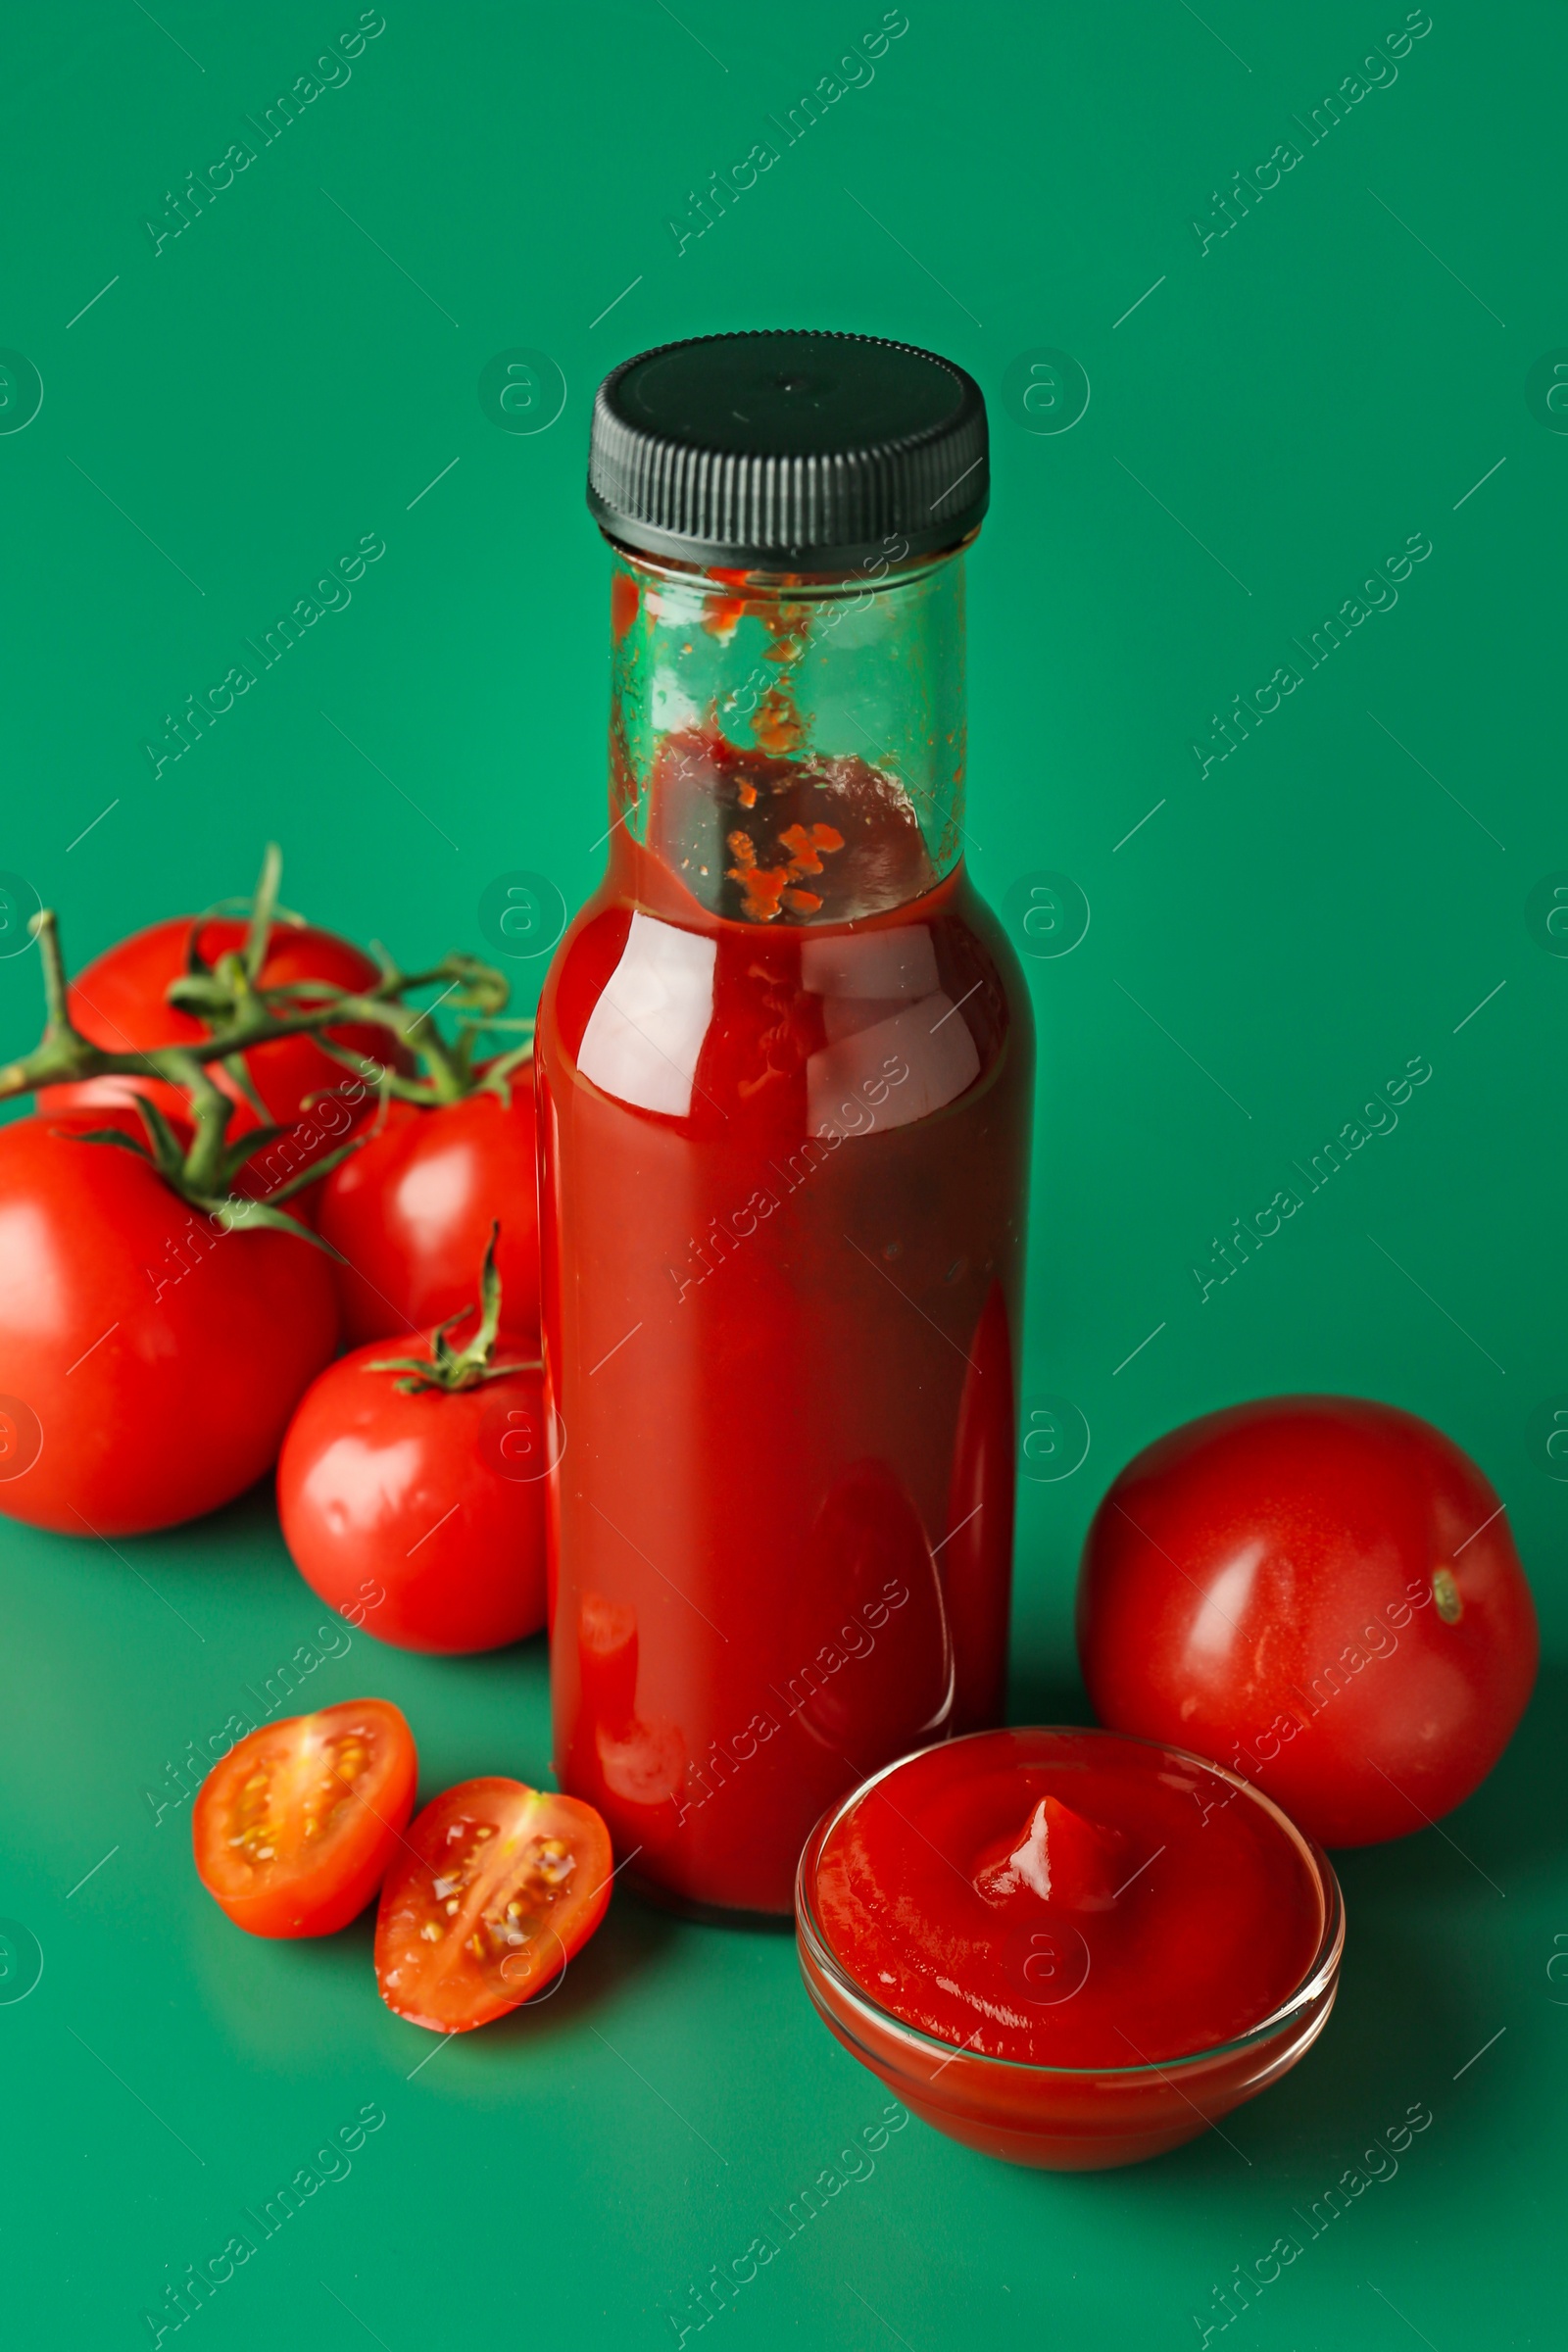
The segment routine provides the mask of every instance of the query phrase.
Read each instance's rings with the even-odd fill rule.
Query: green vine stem
[[[67,1006],[67,982],[55,912],[46,908],[30,919],[40,949],[47,1017],[38,1047],[0,1069],[0,1101],[47,1087],[102,1075],[152,1076],[185,1089],[202,1081],[221,1100],[227,1100],[206,1075],[208,1065],[245,1053],[258,1046],[349,1023],[379,1024],[399,1034],[416,1031],[425,1016],[396,1001],[405,993],[446,983],[446,994],[469,988],[478,974],[505,990],[505,980],[475,958],[454,954],[424,973],[404,974],[388,961],[375,989],[363,995],[342,996],[320,982],[301,981],[268,991],[254,990],[204,1038],[182,1046],[119,1053],[97,1046],[75,1029]],[[169,993],[183,1009],[198,1009],[183,1002],[184,982],[175,982]],[[363,1074],[360,1057],[349,1056],[350,1065]]]
[[[189,972],[169,988],[170,1001],[217,1029],[240,1020],[256,1003],[289,1005],[310,1015],[322,1050],[361,1079],[374,1084],[384,1099],[393,1097],[429,1108],[456,1102],[478,1090],[494,1091],[507,1101],[510,1076],[532,1051],[533,1021],[503,1019],[510,993],[505,975],[476,957],[453,954],[428,973],[404,974],[378,941],[370,947],[381,974],[374,988],[362,994],[339,995],[322,982],[306,980],[263,990],[261,981],[282,870],[277,845],[269,845],[243,953],[231,950],[210,968],[197,957],[193,929]],[[418,1062],[419,1075],[410,1076],[388,1064],[372,1063],[322,1033],[328,1024],[382,1027]],[[480,1074],[475,1073],[476,1048],[483,1034],[517,1032],[519,1045],[488,1061]],[[458,1037],[450,1043],[434,1022],[434,1013],[448,1002],[458,1016]],[[403,1002],[408,995],[444,983],[434,1004],[420,1008]]]
[[[500,1229],[499,1221],[493,1222],[480,1276],[480,1319],[472,1339],[463,1350],[453,1348],[448,1334],[473,1311],[470,1307],[439,1324],[431,1336],[430,1355],[378,1360],[365,1366],[371,1371],[396,1371],[407,1375],[395,1384],[398,1393],[409,1395],[435,1392],[455,1393],[521,1371],[542,1372],[541,1359],[494,1364],[491,1360],[500,1326],[502,1292],[495,1257]]]
[[[159,1079],[183,1093],[191,1102],[192,1136],[186,1151],[147,1098],[135,1096],[151,1147],[142,1152],[182,1196],[228,1224],[270,1224],[299,1234],[298,1223],[277,1213],[277,1204],[326,1173],[357,1147],[357,1137],[270,1193],[267,1204],[233,1197],[230,1189],[247,1159],[288,1131],[267,1121],[243,1058],[252,1049],[298,1035],[314,1035],[325,1053],[380,1091],[429,1107],[457,1101],[484,1086],[506,1097],[510,1075],[530,1052],[533,1023],[503,1018],[509,993],[505,975],[471,956],[452,954],[427,970],[406,974],[376,943],[377,981],[363,991],[345,995],[323,981],[303,980],[267,989],[261,982],[274,921],[299,921],[277,907],[281,854],[270,844],[242,944],[208,966],[200,956],[193,924],[185,974],[169,986],[170,1002],[204,1022],[210,1034],[183,1045],[126,1053],[101,1048],[81,1034],[70,1015],[66,970],[55,912],[44,908],[29,925],[39,946],[46,1018],[38,1046],[0,1069],[0,1101],[101,1076]],[[416,1058],[423,1074],[414,1077],[342,1048],[327,1032],[347,1026],[380,1027]],[[230,1143],[227,1131],[235,1103],[213,1075],[219,1064],[263,1124]],[[524,1040],[474,1074],[477,1041],[490,1032],[522,1032]],[[458,1015],[457,1041],[449,1042],[435,1025],[434,1012],[449,1002]],[[92,1140],[144,1149],[119,1129],[95,1131]],[[432,987],[441,991],[432,1004],[418,1008],[404,1000]]]

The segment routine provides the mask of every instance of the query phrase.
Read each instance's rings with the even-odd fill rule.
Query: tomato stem
[[[253,904],[244,956],[245,972],[253,987],[259,987],[270,947],[282,870],[281,851],[276,843],[269,843],[265,850],[263,866]]]
[[[382,1093],[427,1107],[454,1102],[485,1087],[507,1097],[508,1079],[531,1052],[532,1021],[503,1020],[510,988],[502,972],[466,954],[451,954],[427,970],[405,974],[378,942],[372,945],[380,976],[372,987],[347,995],[317,979],[262,986],[273,926],[304,919],[277,905],[283,862],[276,844],[268,844],[255,894],[237,905],[249,914],[244,945],[208,964],[200,952],[203,917],[192,925],[184,974],[168,987],[169,1002],[204,1024],[209,1035],[182,1045],[122,1054],[99,1048],[73,1022],[57,915],[46,908],[31,918],[39,948],[47,1016],[38,1046],[0,1070],[0,1102],[52,1086],[104,1076],[161,1079],[189,1097],[193,1133],[185,1152],[147,1098],[137,1097],[158,1172],[190,1201],[229,1223],[269,1223],[298,1234],[296,1221],[274,1214],[276,1203],[319,1178],[358,1145],[356,1138],[270,1194],[267,1211],[229,1192],[240,1170],[265,1141],[276,1137],[244,1057],[253,1048],[310,1034],[327,1054]],[[382,1061],[341,1047],[328,1032],[347,1026],[382,1028],[419,1061],[421,1075],[411,1077]],[[234,1103],[212,1072],[219,1063],[263,1126],[232,1143],[227,1140]],[[519,1031],[525,1039],[475,1075],[475,1048],[479,1036],[496,1029]],[[459,1016],[458,1037],[450,1042],[437,1028],[433,1014],[448,1002]],[[428,1007],[410,1004],[407,997],[435,986],[442,992]],[[116,1131],[95,1131],[92,1141],[126,1140]]]
[[[376,1360],[365,1368],[376,1371],[399,1371],[408,1376],[394,1384],[400,1394],[415,1395],[429,1391],[457,1392],[519,1371],[542,1371],[540,1359],[494,1364],[491,1359],[500,1327],[502,1289],[495,1258],[500,1229],[499,1220],[493,1223],[482,1265],[479,1288],[480,1319],[472,1339],[461,1351],[453,1347],[447,1335],[472,1311],[468,1308],[438,1325],[431,1336],[430,1356]]]

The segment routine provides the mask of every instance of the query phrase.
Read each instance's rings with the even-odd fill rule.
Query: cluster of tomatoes
[[[63,1028],[91,1049],[86,1074],[39,1086],[34,1112],[0,1129],[0,1508],[36,1525],[110,1540],[173,1525],[222,1505],[274,1467],[281,1527],[295,1562],[320,1597],[392,1644],[445,1654],[489,1649],[539,1632],[546,1620],[543,1431],[532,1072],[524,1050],[489,1063],[442,1055],[443,1083],[421,1089],[403,1022],[289,1026],[300,1004],[361,999],[384,974],[357,946],[296,920],[255,925],[220,915],[163,922],[119,943],[82,971],[65,994]],[[600,1924],[613,1872],[608,1830],[586,1803],[493,1777],[452,1788],[412,1821],[417,1762],[410,1725],[391,1703],[370,1697],[264,1727],[241,1740],[205,1782],[192,1816],[198,1874],[230,1919],[263,1937],[319,1936],[348,1925],[380,1890],[375,1973],[389,2007],[434,2032],[470,2030],[538,1995]],[[170,1059],[215,1035],[200,1009],[224,998],[222,977],[264,1007],[261,1041],[210,1064],[220,1145],[207,1192],[193,1175],[202,1070]],[[416,1079],[400,1098],[377,1080]]]
[[[526,1062],[444,1102],[389,1100],[344,1064],[408,1066],[408,1055],[383,1029],[352,1025],[264,1042],[212,1073],[230,1102],[226,1132],[235,1152],[256,1140],[227,1189],[262,1205],[303,1183],[268,1224],[221,1217],[172,1189],[144,1144],[143,1118],[153,1115],[178,1148],[190,1141],[191,1096],[163,1077],[114,1072],[42,1088],[33,1113],[0,1129],[0,1508],[39,1526],[110,1539],[178,1524],[231,1500],[275,1465],[284,1537],[302,1573],[333,1607],[377,1592],[373,1632],[396,1644],[447,1653],[490,1648],[539,1631],[546,1616],[532,1070]],[[193,967],[214,969],[244,941],[242,921],[165,921],[117,945],[78,974],[68,995],[69,1018],[83,1037],[120,1055],[192,1045],[208,1034],[199,1017],[170,1004],[169,986]],[[257,985],[275,994],[308,982],[348,997],[374,984],[378,968],[351,943],[307,925],[274,926]]]

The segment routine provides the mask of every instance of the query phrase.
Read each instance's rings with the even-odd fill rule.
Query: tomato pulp
[[[556,1979],[598,1927],[609,1904],[612,1872],[609,1835],[599,1815],[579,1801],[498,1777],[473,1780],[448,1790],[420,1810],[385,1878],[377,1919],[375,1960],[379,1991],[389,2007],[411,2022],[437,2033],[467,2032],[492,2021],[535,1995]]]
[[[1339,1899],[1328,1864],[1281,1813],[1237,1778],[1174,1749],[1089,1730],[1009,1730],[979,1735],[908,1757],[872,1781],[818,1829],[803,1858],[799,1901],[806,1981],[834,2030],[918,2107],[933,2092],[936,2122],[980,2145],[1035,2162],[1117,2162],[1186,2137],[1279,2068],[1274,2035],[1313,2034],[1328,2014],[1339,1927]],[[1263,2056],[1236,2047],[1261,2034]],[[1031,2133],[1057,2149],[1029,2153]]]
[[[192,1830],[198,1872],[206,1888],[234,1923],[259,1936],[290,1938],[334,1934],[364,1910],[378,1888],[412,1810],[416,1777],[416,1749],[407,1721],[391,1702],[366,1698],[265,1726],[242,1739],[205,1780],[193,1807]]]
[[[958,868],[936,882],[885,780],[850,759],[833,761],[834,790],[769,809],[767,762],[738,763],[710,748],[683,753],[688,798],[654,799],[647,847],[615,828],[607,879],[558,950],[540,1005],[537,1038],[545,1361],[560,1458],[552,1482],[557,1559],[552,1650],[558,1765],[567,1786],[598,1806],[642,1878],[691,1903],[786,1914],[801,1846],[820,1811],[872,1769],[923,1740],[1000,1718],[1005,1661],[1013,1485],[1013,1389],[1032,1055],[1028,1004],[1010,948]],[[714,912],[686,888],[710,837],[734,860],[732,911]],[[854,919],[867,878],[881,903],[908,891],[889,911]],[[774,920],[809,883],[810,923]]]

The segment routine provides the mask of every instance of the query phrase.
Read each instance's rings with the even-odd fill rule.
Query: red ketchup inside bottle
[[[1037,2067],[1119,2069],[1158,2065],[1219,2048],[1266,2022],[1303,1984],[1321,1947],[1326,1918],[1323,1883],[1311,1850],[1276,1810],[1241,1785],[1170,1750],[1100,1732],[1008,1731],[911,1757],[844,1809],[815,1854],[808,1899],[824,1944],[876,2008],[956,2048]],[[1169,2097],[1180,2124],[1179,2087]]]
[[[824,1808],[894,1755],[1001,1717],[1010,1574],[1016,1342],[1032,1048],[1026,1001],[1012,953],[956,860],[956,799],[936,835],[890,759],[819,749],[795,693],[841,657],[804,602],[709,575],[701,619],[672,630],[658,568],[621,557],[613,607],[618,647],[642,626],[670,651],[624,667],[612,721],[613,823],[607,876],[559,948],[538,1012],[544,1347],[556,1428],[552,1664],[558,1772],[605,1813],[620,1855],[650,1886],[689,1905],[787,1915],[800,1847]],[[660,681],[725,647],[744,616],[772,665],[743,719],[717,695],[693,711]]]

